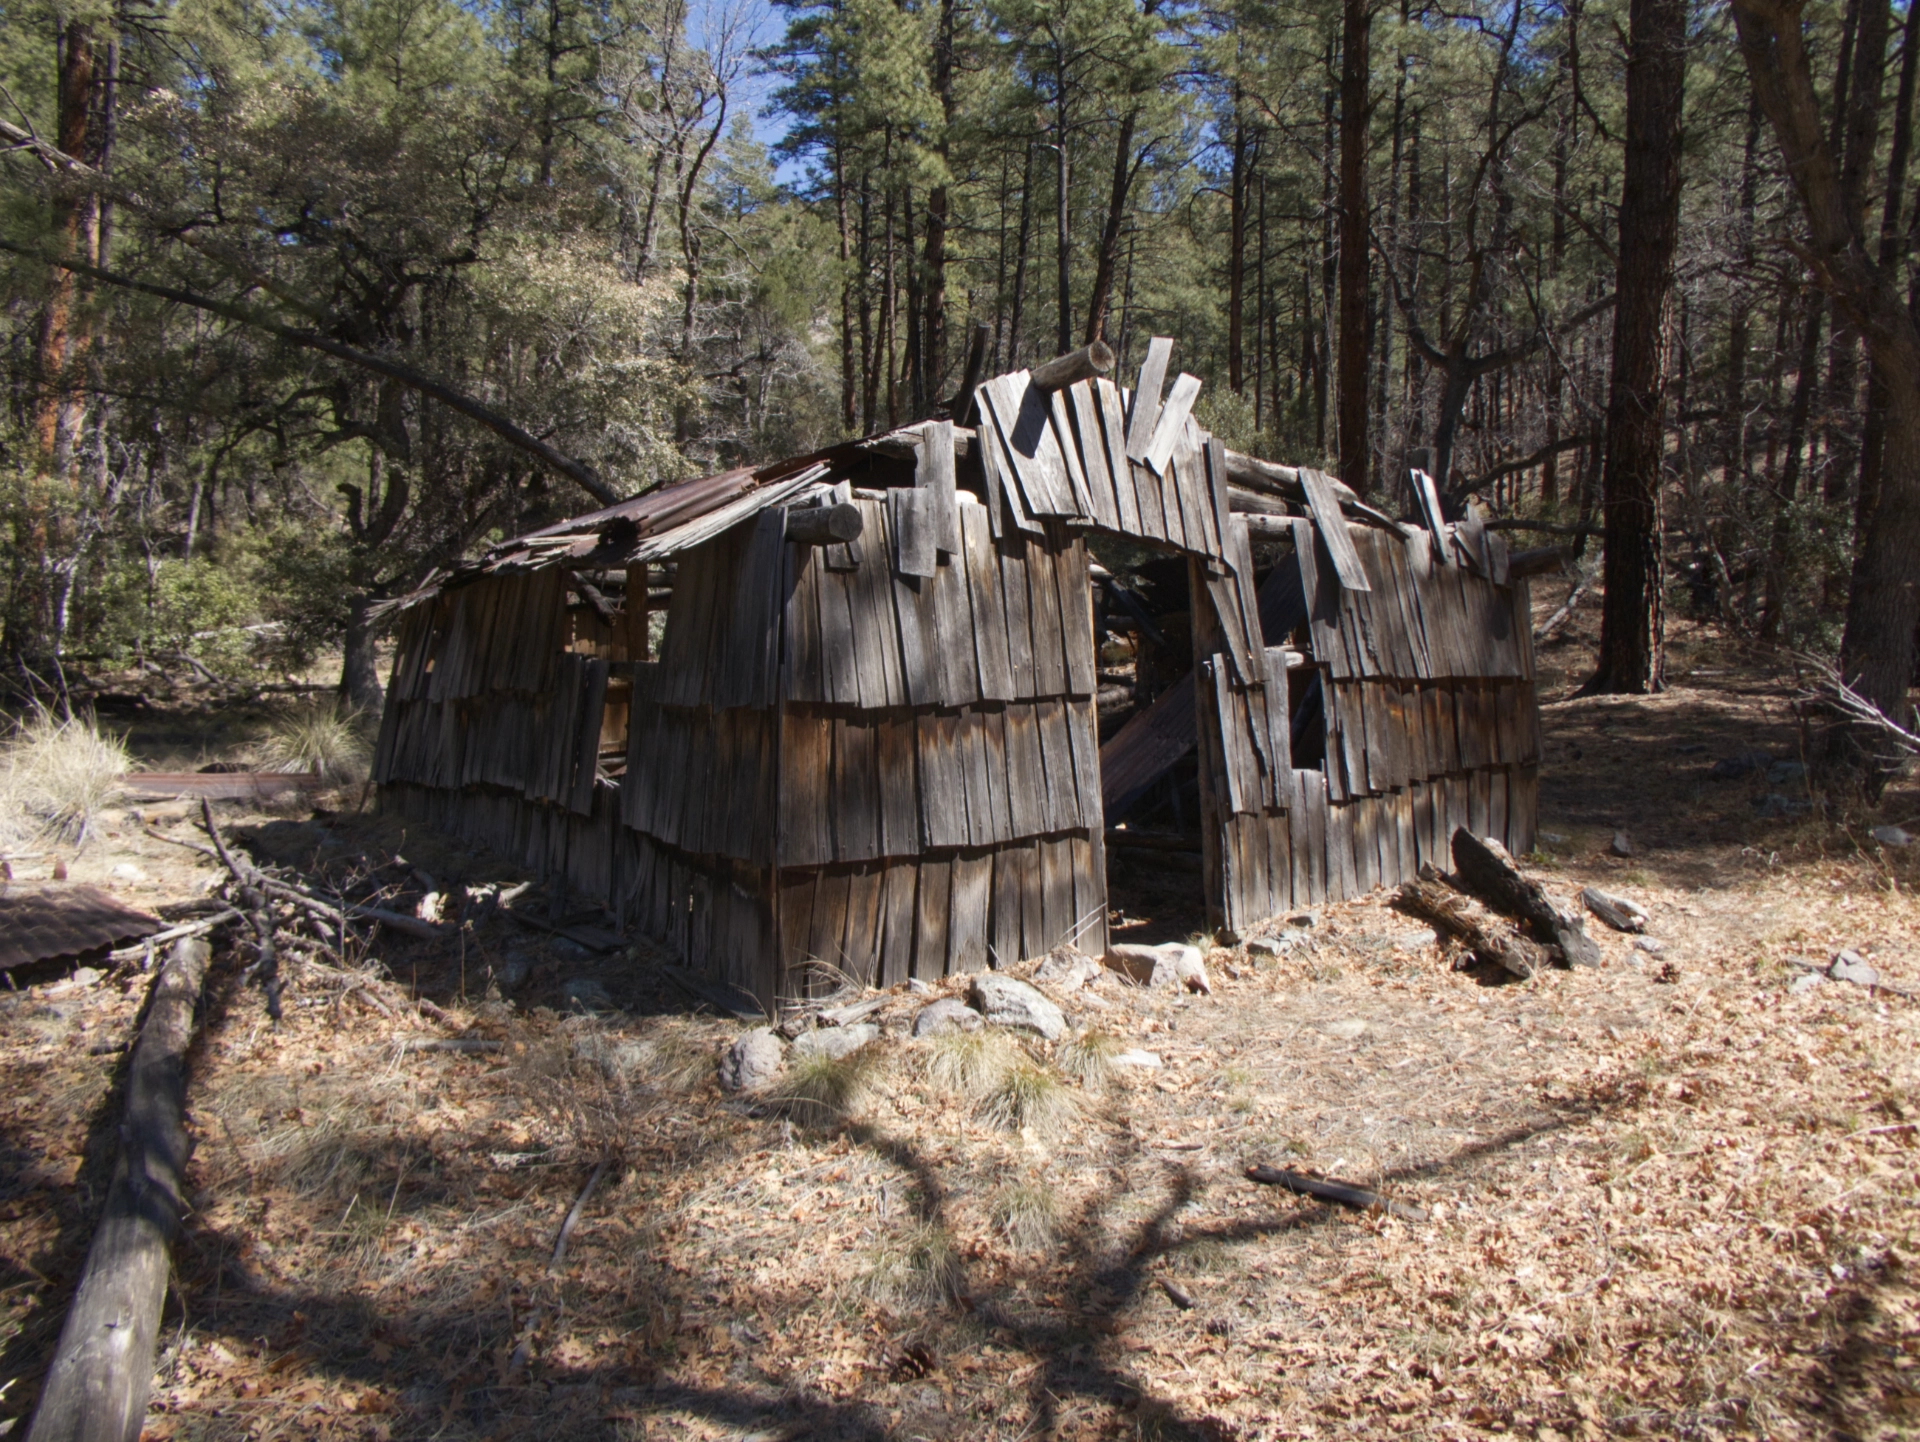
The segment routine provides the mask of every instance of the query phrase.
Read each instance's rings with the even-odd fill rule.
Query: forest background
[[[378,706],[368,609],[476,546],[674,479],[804,451],[928,415],[954,394],[972,331],[984,325],[990,374],[1106,338],[1126,376],[1156,333],[1205,384],[1200,419],[1236,449],[1327,469],[1402,510],[1408,457],[1427,462],[1449,499],[1587,545],[1606,532],[1604,689],[1657,688],[1663,613],[1680,605],[1799,652],[1834,658],[1889,715],[1905,717],[1920,604],[1920,273],[1908,171],[1917,62],[1913,17],[1885,0],[1688,4],[1683,0],[1289,0],[785,0],[773,15],[723,0],[11,0],[0,7],[0,356],[8,390],[0,424],[0,618],[6,667],[28,687],[78,666],[296,667],[339,645],[351,701]]]

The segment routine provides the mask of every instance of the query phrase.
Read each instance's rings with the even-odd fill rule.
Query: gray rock
[[[1176,943],[1171,943],[1158,948],[1161,959],[1155,969],[1151,983],[1155,987],[1189,991],[1211,995],[1211,987],[1200,950],[1193,946]]]
[[[1769,785],[1782,786],[1804,780],[1808,771],[1806,765],[1798,761],[1781,761],[1773,763],[1767,770],[1766,779]]]
[[[1066,1024],[1060,1008],[1029,984],[999,974],[983,973],[972,977],[969,1000],[990,1024],[1034,1031],[1049,1041],[1055,1041],[1065,1034]]]
[[[721,1060],[719,1078],[721,1086],[728,1091],[752,1091],[761,1089],[772,1081],[784,1063],[784,1049],[779,1038],[772,1028],[762,1027],[745,1033],[736,1040]]]
[[[581,976],[568,979],[561,985],[561,995],[569,1006],[585,1011],[590,1011],[610,1008],[613,1004],[613,997],[604,984],[595,977]]]
[[[1871,988],[1879,984],[1880,977],[1877,969],[1852,950],[1843,950],[1837,954],[1829,968],[1827,974],[1832,980],[1850,982],[1859,986]]]
[[[1251,958],[1271,960],[1279,958],[1288,948],[1288,944],[1280,938],[1272,937],[1257,937],[1246,942],[1246,950]]]
[[[1162,1069],[1163,1064],[1162,1060],[1157,1054],[1141,1049],[1128,1049],[1111,1056],[1110,1061],[1112,1066],[1152,1070]]]
[[[1886,825],[1872,828],[1869,833],[1872,840],[1884,846],[1900,849],[1912,845],[1913,837],[1900,826]]]
[[[1392,939],[1393,947],[1400,950],[1414,951],[1435,943],[1438,939],[1437,931],[1432,928],[1420,928],[1395,935]]]
[[[1652,955],[1657,955],[1663,952],[1665,948],[1664,944],[1656,939],[1645,935],[1638,935],[1633,938],[1632,945],[1635,950]]]
[[[1802,995],[1821,986],[1827,979],[1818,972],[1807,972],[1796,978],[1788,987],[1789,993],[1793,995]]]
[[[871,1023],[860,1023],[849,1026],[821,1028],[804,1034],[794,1040],[790,1050],[795,1058],[819,1055],[838,1060],[877,1039],[880,1034],[879,1026]]]
[[[930,1037],[957,1031],[974,1031],[985,1025],[980,1013],[956,998],[948,997],[933,1001],[919,1011],[914,1020],[912,1034],[916,1037]]]
[[[1631,840],[1624,831],[1616,831],[1608,848],[1613,856],[1625,858],[1635,855],[1635,849]]]
[[[907,984],[909,992],[916,995],[927,995],[932,993],[933,989],[929,983],[920,978],[910,978]]]
[[[1158,958],[1156,948],[1134,943],[1111,943],[1103,959],[1110,970],[1116,971],[1129,980],[1144,985],[1151,981]]]
[[[1187,990],[1210,994],[1211,987],[1199,949],[1183,943],[1174,942],[1152,947],[1130,943],[1116,943],[1108,948],[1107,964],[1136,982],[1158,989]]]
[[[1081,990],[1101,975],[1103,968],[1099,961],[1082,953],[1063,949],[1050,954],[1033,973],[1032,980],[1037,984],[1068,992]]]

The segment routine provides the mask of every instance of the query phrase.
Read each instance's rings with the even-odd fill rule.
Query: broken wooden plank
[[[1144,461],[1160,411],[1160,397],[1173,347],[1172,339],[1165,337],[1153,337],[1136,384],[1126,438],[1125,453],[1129,461]]]
[[[958,553],[962,545],[956,488],[956,442],[953,422],[943,420],[932,423],[925,428],[916,464],[915,487],[932,495],[933,532],[938,549],[949,554]]]
[[[1157,474],[1164,474],[1176,447],[1179,443],[1202,383],[1197,377],[1183,372],[1177,377],[1155,422],[1152,435],[1141,459]]]
[[[928,489],[893,488],[887,491],[889,520],[894,540],[893,569],[902,576],[930,577],[935,575],[938,521],[934,493]]]
[[[1316,470],[1302,466],[1299,473],[1315,526],[1325,541],[1341,586],[1349,591],[1369,592],[1371,587],[1356,551],[1337,497],[1327,476]]]

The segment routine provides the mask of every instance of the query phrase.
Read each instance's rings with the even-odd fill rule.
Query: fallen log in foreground
[[[1428,1219],[1426,1211],[1419,1207],[1394,1201],[1370,1190],[1346,1183],[1323,1180],[1264,1165],[1254,1165],[1247,1168],[1246,1176],[1257,1184],[1278,1186],[1288,1191],[1360,1210],[1379,1210],[1404,1220],[1422,1223]]]
[[[169,1273],[168,1247],[186,1207],[183,1190],[189,1143],[184,1119],[185,1063],[209,953],[205,940],[194,936],[177,941],[152,986],[149,1006],[127,1074],[121,1153],[82,1276],[42,1390],[26,1442],[135,1442],[142,1430],[152,1376],[156,1339]]]

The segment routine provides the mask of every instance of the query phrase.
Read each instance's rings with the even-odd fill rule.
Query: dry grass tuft
[[[824,1126],[855,1113],[872,1093],[883,1060],[875,1047],[867,1046],[837,1058],[814,1052],[792,1061],[773,1094],[773,1102],[802,1124]]]
[[[1110,1084],[1116,1070],[1112,1059],[1126,1049],[1125,1043],[1110,1033],[1097,1029],[1090,1029],[1071,1039],[1060,1048],[1056,1062],[1063,1073],[1090,1090],[1101,1089]]]
[[[1058,1235],[1059,1207],[1056,1190],[1041,1185],[1017,1184],[1001,1189],[994,1198],[991,1213],[993,1225],[1018,1252],[1038,1252],[1050,1247]]]
[[[941,1307],[958,1295],[962,1278],[959,1257],[945,1232],[934,1222],[921,1221],[909,1224],[901,1233],[882,1239],[875,1247],[873,1264],[862,1280],[861,1290],[873,1299],[896,1306]]]
[[[0,840],[41,838],[85,844],[94,820],[118,790],[118,779],[132,764],[122,740],[101,731],[90,715],[62,721],[43,710],[21,723],[0,752]]]
[[[1039,1136],[1054,1135],[1077,1111],[1074,1095],[1063,1080],[1053,1070],[1023,1058],[1009,1068],[999,1083],[983,1100],[981,1111],[986,1121],[1009,1130],[1027,1129]]]
[[[306,702],[282,709],[269,722],[266,732],[252,748],[253,762],[263,770],[290,772],[313,772],[332,785],[357,784],[367,778],[370,749],[362,714],[333,698]]]
[[[929,1080],[938,1088],[969,1100],[978,1100],[995,1092],[1019,1059],[1018,1047],[1001,1031],[989,1027],[976,1030],[949,1032],[935,1038],[927,1067]]]

